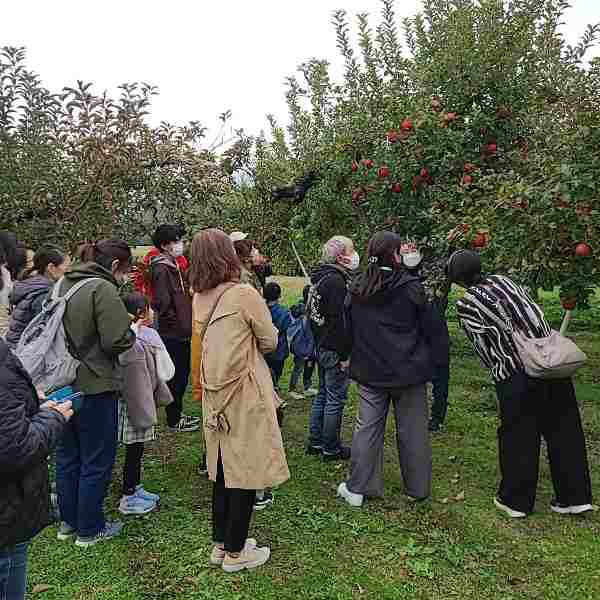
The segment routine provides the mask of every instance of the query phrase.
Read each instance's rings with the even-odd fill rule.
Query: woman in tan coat
[[[204,429],[209,477],[213,483],[213,540],[215,544],[211,557],[212,565],[221,565],[226,573],[255,568],[268,561],[271,549],[257,547],[256,541],[247,538],[256,490],[282,484],[290,477],[276,414],[277,399],[268,367],[263,356],[276,348],[278,335],[265,302],[257,291],[250,286],[240,283],[241,266],[229,236],[217,229],[208,229],[197,234],[192,245],[193,333],[202,345],[201,375],[203,392]]]

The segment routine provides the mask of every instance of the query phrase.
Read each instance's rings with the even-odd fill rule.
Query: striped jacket
[[[495,381],[504,381],[523,368],[518,353],[510,335],[503,330],[488,316],[482,313],[473,302],[463,298],[456,303],[459,322],[485,366],[489,368]],[[514,326],[528,336],[538,338],[548,336],[551,330],[541,309],[523,288],[504,276],[495,275],[488,277],[478,285],[469,288],[468,292],[475,297],[495,314],[503,318],[509,316]]]

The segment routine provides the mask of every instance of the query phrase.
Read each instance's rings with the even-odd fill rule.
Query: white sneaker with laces
[[[351,492],[348,488],[346,482],[342,482],[338,487],[337,496],[343,498],[350,506],[355,507],[362,507],[364,499],[364,495]]]

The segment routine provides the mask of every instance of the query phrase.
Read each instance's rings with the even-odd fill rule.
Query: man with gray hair
[[[307,312],[315,340],[319,379],[319,392],[313,402],[309,427],[309,439],[307,449],[308,454],[322,454],[324,461],[348,460],[350,456],[350,449],[341,445],[340,434],[343,412],[347,397],[349,378],[347,370],[349,357],[349,347],[348,338],[344,325],[344,303],[351,274],[359,267],[360,259],[351,240],[343,236],[335,236],[324,245],[321,264],[313,271],[311,279],[311,289]]]

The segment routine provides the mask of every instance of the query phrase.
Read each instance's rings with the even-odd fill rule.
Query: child
[[[282,291],[280,286],[277,283],[271,282],[264,287],[264,296],[270,311],[273,322],[279,333],[278,345],[275,351],[265,356],[266,361],[271,371],[272,376],[275,389],[278,390],[279,382],[284,369],[285,361],[289,355],[289,346],[287,338],[287,331],[292,321],[290,311],[279,303]]]
[[[146,492],[141,484],[141,465],[145,442],[153,441],[155,437],[155,425],[157,421],[157,405],[165,406],[173,402],[173,398],[166,384],[174,375],[175,367],[162,341],[156,331],[149,326],[151,319],[149,302],[142,294],[135,292],[125,296],[123,300],[132,320],[132,329],[136,332],[137,340],[135,345],[119,357],[123,375],[122,396],[119,401],[119,440],[126,445],[123,479],[123,495],[119,505],[119,511],[125,515],[142,515],[151,512],[160,500],[159,495]]]
[[[312,359],[307,359],[301,356],[294,356],[294,365],[290,380],[289,392],[290,397],[297,400],[302,399],[304,396],[311,397],[318,395],[318,390],[312,388],[312,379],[315,367],[315,361]],[[306,307],[308,300],[308,296],[310,289],[310,285],[306,285],[303,290],[303,300],[295,305],[291,307],[291,314],[294,319],[304,319]],[[303,381],[304,395],[297,392],[298,382],[303,371]],[[291,350],[293,354],[293,348]]]

